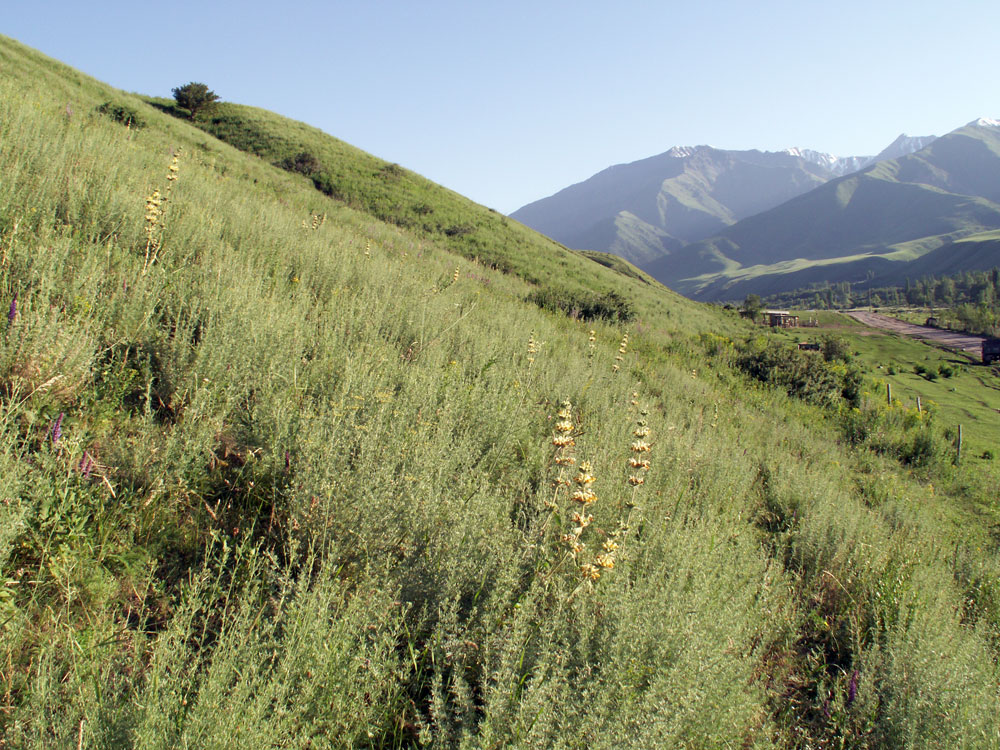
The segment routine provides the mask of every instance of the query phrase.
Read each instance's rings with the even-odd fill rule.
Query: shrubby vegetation
[[[821,352],[808,361],[747,337],[750,326],[563,249],[411,175],[384,173],[372,157],[331,159],[324,148],[300,146],[295,124],[273,118],[264,160],[241,154],[185,122],[152,112],[143,131],[132,134],[103,117],[64,119],[65,89],[91,112],[110,91],[2,38],[0,142],[0,214],[0,580],[0,744],[12,747],[924,747],[997,747],[998,570],[987,523],[976,474],[915,446],[923,427],[896,406],[879,413],[862,383],[857,440],[843,437],[850,364]],[[333,169],[353,202],[334,202],[274,163],[306,150]],[[625,299],[635,315],[574,319],[559,302],[591,292],[612,311]],[[369,203],[434,226],[382,222]],[[546,287],[556,290],[553,312],[526,300]],[[885,448],[910,437],[910,465]],[[474,232],[450,237],[441,228],[472,225]]]
[[[582,292],[571,290],[545,287],[537,290],[528,295],[528,300],[546,310],[562,312],[572,317],[587,321],[602,320],[613,322],[617,321],[626,323],[635,319],[635,312],[631,304],[619,292],[611,291],[602,294]]]
[[[108,101],[97,107],[96,111],[101,114],[105,115],[127,127],[131,128],[140,129],[146,126],[146,121],[138,112],[134,107],[121,103],[117,103],[112,101]]]
[[[736,366],[755,379],[781,388],[790,395],[819,405],[835,406],[843,402],[850,406],[858,406],[862,374],[858,368],[849,366],[850,357],[842,340],[835,337],[825,337],[820,353],[799,350],[765,336],[758,336],[739,348],[735,361]]]
[[[280,168],[308,176],[321,172],[322,166],[318,158],[305,150],[290,157],[285,158],[277,163]]]

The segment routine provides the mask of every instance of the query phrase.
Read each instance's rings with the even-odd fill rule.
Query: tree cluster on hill
[[[190,119],[194,120],[198,113],[209,110],[219,97],[203,83],[191,82],[185,85],[172,89],[172,94],[178,105],[190,113]]]

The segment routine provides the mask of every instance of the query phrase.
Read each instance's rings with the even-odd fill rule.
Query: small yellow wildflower
[[[608,554],[598,554],[595,559],[596,564],[601,567],[607,569],[613,569],[615,562],[613,556]]]

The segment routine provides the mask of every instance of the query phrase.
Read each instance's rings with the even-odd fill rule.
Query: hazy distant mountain
[[[895,141],[874,157],[870,158],[868,162],[860,165],[857,169],[849,171],[856,171],[872,163],[898,158],[918,151],[929,145],[938,137],[932,136],[910,137],[905,134],[901,134]]]
[[[916,152],[872,164],[860,171],[831,181],[781,205],[738,222],[709,239],[686,246],[644,266],[658,280],[687,295],[703,299],[739,299],[752,292],[763,294],[793,289],[812,283],[862,280],[870,276],[888,280],[947,268],[957,271],[985,263],[991,249],[997,249],[996,232],[1000,227],[1000,122],[981,118],[932,142]],[[920,139],[898,140],[884,152],[905,151],[920,143]]]
[[[802,195],[832,179],[867,166],[883,155],[840,158],[808,149],[789,149],[779,152],[721,150],[707,146],[673,148],[662,154],[628,164],[613,166],[580,183],[518,209],[510,216],[574,249],[597,250],[614,253],[639,265],[647,264],[690,243],[712,236],[738,221]],[[883,154],[922,147],[934,137],[913,138],[901,135]]]

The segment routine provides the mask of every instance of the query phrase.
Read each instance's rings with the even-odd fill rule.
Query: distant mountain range
[[[838,157],[816,151],[796,148],[775,152],[721,150],[709,146],[675,147],[660,155],[623,165],[613,166],[550,197],[531,203],[514,212],[511,217],[573,248],[612,252],[640,266],[690,243],[710,237],[742,219],[774,207],[842,175],[862,169],[877,160],[899,156],[927,145],[934,137],[911,138],[903,134],[877,156]]]
[[[987,248],[997,248],[1000,226],[1000,123],[983,117],[941,138],[901,136],[877,155],[841,158],[805,149],[789,149],[783,152],[727,151],[705,146],[674,148],[661,155],[604,170],[583,182],[519,209],[511,216],[573,248],[611,252],[633,262],[670,287],[699,299],[738,299],[751,292],[772,293],[820,282],[858,281],[876,277],[884,284],[932,267],[936,273],[1000,263]]]
[[[780,205],[747,218],[706,239],[687,245],[644,265],[646,271],[671,288],[698,299],[740,299],[750,293],[765,294],[790,290],[816,283],[871,280],[880,284],[895,283],[927,272],[952,273],[1000,264],[1000,256],[983,251],[983,247],[996,247],[996,231],[1000,229],[1000,123],[983,118],[937,139],[918,151],[897,158],[872,163],[860,171],[837,178]]]

